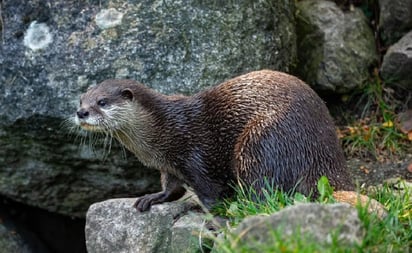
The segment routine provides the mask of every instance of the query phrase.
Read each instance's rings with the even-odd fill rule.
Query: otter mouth
[[[100,132],[102,131],[101,127],[97,126],[98,125],[93,125],[85,122],[81,122],[80,125],[81,128],[88,131]]]

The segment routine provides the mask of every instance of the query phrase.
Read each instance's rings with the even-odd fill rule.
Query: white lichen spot
[[[117,70],[115,76],[116,79],[126,79],[130,74],[128,68],[121,68]]]
[[[45,48],[53,41],[53,37],[48,26],[44,23],[38,23],[34,20],[30,25],[25,34],[23,42],[24,42],[24,45],[34,51],[36,51]]]
[[[95,19],[97,26],[98,26],[102,29],[106,29],[114,27],[120,25],[122,21],[123,15],[124,14],[120,12],[113,8],[109,8],[111,9],[104,9],[99,12],[96,16]]]

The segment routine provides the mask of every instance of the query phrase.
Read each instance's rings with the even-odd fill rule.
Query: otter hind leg
[[[148,211],[151,207],[153,205],[176,200],[180,198],[185,194],[186,190],[183,186],[180,180],[174,176],[165,172],[161,172],[162,191],[157,193],[148,194],[138,198],[134,204],[134,207],[140,212]]]
[[[279,189],[287,192],[293,188],[296,174],[289,169],[293,166],[294,155],[289,153],[289,148],[287,144],[288,140],[283,137],[282,134],[275,130],[272,121],[259,118],[249,122],[242,133],[238,138],[234,150],[234,154],[232,162],[234,173],[239,184],[246,187],[246,189],[251,190],[256,200],[264,200],[265,196],[264,192]]]

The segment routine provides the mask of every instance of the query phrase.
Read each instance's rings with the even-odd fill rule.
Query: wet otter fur
[[[185,192],[184,184],[191,187],[205,207],[210,208],[219,201],[234,194],[233,186],[239,183],[253,188],[259,196],[268,184],[286,191],[296,190],[306,195],[317,194],[316,183],[321,176],[327,176],[332,186],[337,190],[352,190],[353,186],[346,168],[344,155],[336,135],[334,123],[323,101],[307,84],[295,77],[281,72],[265,70],[245,74],[191,96],[166,96],[131,80],[107,80],[92,88],[81,96],[80,107],[77,112],[76,123],[86,130],[103,132],[115,138],[136,155],[139,160],[147,166],[160,170],[163,191],[146,195],[137,199],[135,206],[139,211],[147,211],[151,205],[179,199]]]

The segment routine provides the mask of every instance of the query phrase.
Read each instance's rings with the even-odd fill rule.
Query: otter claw
[[[146,205],[141,204],[143,203],[143,202],[141,198],[138,198],[134,204],[133,207],[139,212],[143,212],[148,210],[147,207],[148,206]],[[145,208],[144,206],[145,206],[146,206]]]
[[[148,211],[151,207],[153,205],[162,203],[176,200],[183,196],[185,192],[186,191],[184,187],[178,186],[180,187],[176,187],[171,190],[163,191],[157,193],[149,194],[146,195],[138,198],[137,199],[133,206],[135,207],[138,212],[143,212]]]
[[[144,212],[149,210],[151,206],[151,199],[145,196],[137,199],[133,206],[139,212]]]
[[[153,193],[155,194],[150,194],[137,198],[137,199],[133,206],[139,212],[144,212],[150,210],[151,206],[154,204],[162,203],[164,198],[164,194],[162,193]]]

